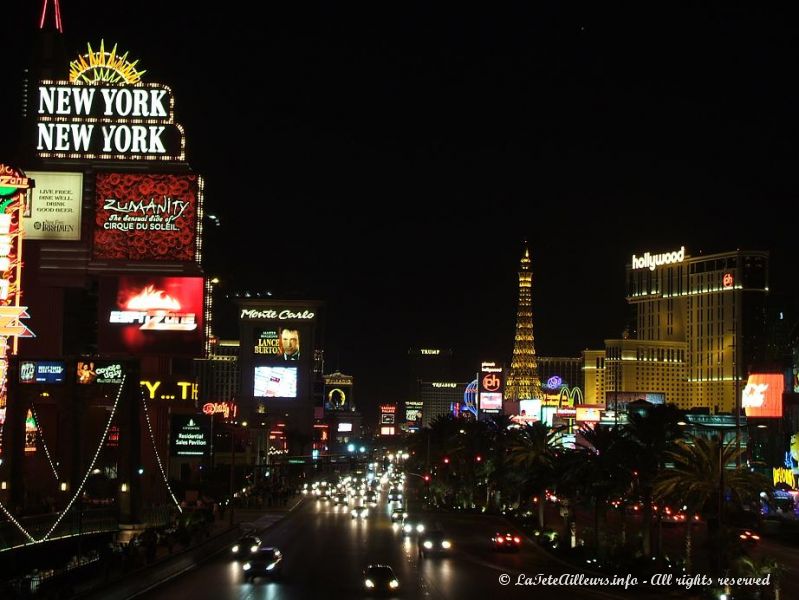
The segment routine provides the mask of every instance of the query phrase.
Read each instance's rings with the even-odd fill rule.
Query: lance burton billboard
[[[203,345],[203,278],[196,277],[127,276],[101,279],[99,344],[101,352],[110,354],[145,355],[201,356]]]
[[[188,261],[197,260],[196,244],[199,206],[202,182],[196,174],[144,174],[98,173],[96,180],[96,209],[93,251],[94,259]]]

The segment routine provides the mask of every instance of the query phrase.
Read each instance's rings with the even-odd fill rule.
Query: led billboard
[[[260,366],[256,366],[254,370],[254,397],[297,398],[297,367]]]
[[[62,361],[29,361],[25,360],[20,362],[19,369],[19,379],[20,383],[45,383],[49,384],[58,383],[64,383],[66,371],[66,364]]]
[[[102,278],[100,287],[99,352],[106,354],[193,356],[201,356],[203,349],[203,279],[199,277],[167,277],[151,276],[121,276],[117,278]]]
[[[193,261],[197,258],[196,246],[201,178],[194,174],[108,173],[98,173],[96,177],[96,207],[93,252],[94,259],[130,260]]]
[[[96,361],[89,359],[77,361],[76,372],[76,382],[79,384],[121,384],[124,371],[124,367],[122,363],[118,362],[102,361]]]
[[[746,416],[752,417],[780,418],[783,414],[782,397],[784,389],[784,376],[779,373],[761,373],[759,374],[750,374],[742,395],[742,406],[745,410]]]
[[[502,393],[497,393],[481,392],[479,402],[480,404],[479,409],[482,411],[500,411],[502,408]]]

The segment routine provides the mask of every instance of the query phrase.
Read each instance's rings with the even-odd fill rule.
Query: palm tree
[[[538,513],[539,529],[544,530],[544,511],[546,500],[546,488],[554,482],[554,441],[557,431],[540,422],[534,422],[512,432],[508,446],[508,454],[507,463],[511,466],[520,468],[522,481],[531,486],[539,499],[538,506]]]
[[[630,467],[631,445],[627,437],[623,435],[618,427],[597,427],[580,429],[577,435],[574,466],[565,476],[574,480],[576,485],[583,489],[594,502],[594,545],[598,553],[604,552],[600,534],[603,527],[608,506],[608,501],[612,496],[626,492],[630,486],[633,471]]]
[[[623,429],[635,446],[635,452],[631,457],[637,486],[643,503],[643,552],[646,557],[651,556],[651,530],[653,489],[655,478],[664,466],[666,453],[673,449],[675,441],[683,437],[684,433],[679,423],[685,418],[681,411],[674,404],[657,405],[641,412],[629,411],[628,422]],[[658,526],[658,554],[660,554],[661,531]]]
[[[757,498],[759,493],[770,486],[767,478],[742,467],[730,469],[726,466],[735,463],[745,450],[741,448],[736,449],[734,439],[722,444],[720,437],[708,438],[693,436],[689,439],[677,441],[675,450],[666,453],[666,457],[674,463],[674,467],[663,470],[654,482],[653,495],[660,501],[675,501],[688,507],[689,514],[699,513],[707,520],[709,544],[709,560],[718,573],[722,570],[719,542],[724,513],[725,494],[732,504],[740,506]],[[685,559],[690,562],[690,555]]]

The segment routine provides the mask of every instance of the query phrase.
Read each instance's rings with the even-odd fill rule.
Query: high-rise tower
[[[519,296],[515,340],[511,365],[506,384],[506,396],[509,401],[516,401],[524,399],[537,398],[541,396],[541,386],[538,374],[533,330],[532,307],[532,274],[530,267],[529,249],[525,248],[524,254],[520,262],[519,281]]]

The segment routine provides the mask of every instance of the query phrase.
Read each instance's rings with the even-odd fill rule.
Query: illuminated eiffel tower
[[[524,254],[520,262],[519,281],[519,297],[515,338],[511,367],[509,371],[506,386],[506,399],[516,402],[520,400],[541,397],[541,386],[537,368],[536,352],[534,342],[532,311],[532,274],[530,267],[529,249],[525,247]]]

